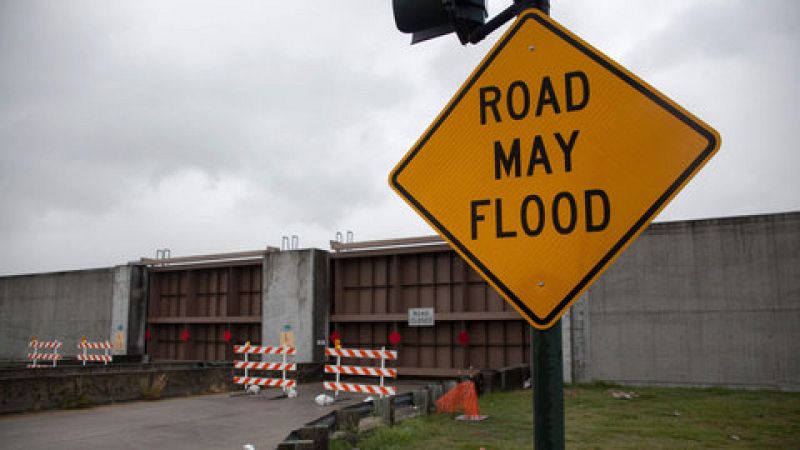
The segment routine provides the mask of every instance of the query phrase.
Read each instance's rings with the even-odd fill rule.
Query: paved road
[[[350,400],[338,402],[333,406],[320,407],[312,399],[321,392],[320,384],[300,385],[298,398],[292,399],[275,399],[280,392],[276,390],[263,391],[259,396],[233,396],[226,394],[198,396],[149,402],[143,401],[104,406],[83,410],[56,411],[0,416],[0,446],[4,449],[171,449],[242,449],[244,444],[254,444],[257,450],[274,449],[290,431],[345,405],[360,401],[363,397],[354,395]],[[408,390],[408,386],[398,386],[398,392]]]

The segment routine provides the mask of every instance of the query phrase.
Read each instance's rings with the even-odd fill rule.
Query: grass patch
[[[565,390],[566,431],[567,447],[577,449],[607,449],[743,448],[750,449],[781,448],[800,448],[800,393],[714,389],[654,388],[623,388],[606,385],[569,386]],[[392,428],[382,427],[363,434],[356,445],[361,449],[479,449],[532,449],[532,407],[531,390],[489,394],[480,399],[481,413],[490,415],[489,419],[476,423],[455,422],[448,414],[409,419]],[[628,400],[612,398],[611,391],[634,391],[638,396]],[[334,442],[333,449],[350,449],[350,443]]]

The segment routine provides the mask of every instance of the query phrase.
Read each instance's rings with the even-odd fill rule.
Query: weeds
[[[143,398],[149,400],[156,400],[161,398],[163,390],[167,383],[168,378],[166,374],[159,374],[159,375],[145,379],[140,382],[140,388]]]

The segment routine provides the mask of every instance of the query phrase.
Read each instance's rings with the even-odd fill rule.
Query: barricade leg
[[[336,381],[336,385],[338,386],[340,382],[340,373],[339,369],[341,365],[341,356],[337,354],[337,361],[336,366],[337,364],[337,370],[335,376]],[[338,394],[339,390],[337,389],[335,390],[334,391],[334,397],[338,397]]]
[[[249,371],[247,363],[249,362],[249,355],[250,354],[246,353],[244,354],[245,362],[244,375],[245,379],[247,379],[249,375]],[[248,385],[244,384],[244,388],[247,393]]]
[[[282,353],[282,362],[283,364],[281,372],[282,386],[282,391],[287,394],[288,390],[288,389],[285,384],[287,379],[286,376],[286,369],[287,357],[286,353]]]
[[[381,389],[380,397],[378,398],[383,398],[383,394],[384,380],[383,370],[385,369],[385,346],[381,348],[381,368],[380,381],[379,381]]]

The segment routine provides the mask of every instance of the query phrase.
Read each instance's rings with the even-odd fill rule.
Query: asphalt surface
[[[241,450],[245,444],[253,444],[258,450],[275,448],[292,430],[341,407],[364,400],[365,396],[339,394],[349,398],[329,406],[318,406],[312,399],[322,392],[321,384],[300,385],[297,399],[279,398],[280,390],[264,390],[258,396],[222,394],[198,396],[151,401],[130,402],[79,410],[51,411],[0,416],[0,449],[232,449]],[[397,393],[408,391],[412,387],[400,385]]]

